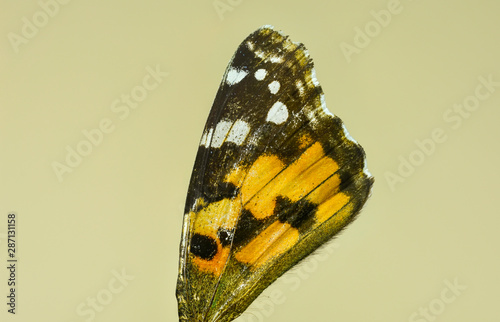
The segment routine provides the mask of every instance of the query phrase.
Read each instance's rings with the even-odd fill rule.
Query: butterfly
[[[257,296],[276,279],[335,235],[354,220],[368,198],[374,179],[367,169],[364,150],[348,133],[342,121],[327,109],[323,92],[318,82],[312,60],[303,44],[294,42],[271,26],[263,26],[248,36],[239,46],[227,67],[203,131],[190,182],[185,209],[180,247],[179,272],[176,293],[178,302],[179,320],[183,322],[228,322],[241,315]]]

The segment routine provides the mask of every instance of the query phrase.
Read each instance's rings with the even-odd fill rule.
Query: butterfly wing
[[[354,219],[368,198],[373,179],[366,168],[364,150],[348,134],[341,120],[327,110],[323,93],[315,74],[312,61],[303,45],[292,41],[269,26],[264,26],[246,38],[238,48],[225,73],[204,130],[192,175],[186,204],[180,252],[179,274],[177,288],[180,321],[231,321],[241,314],[260,293],[277,278],[336,234]]]

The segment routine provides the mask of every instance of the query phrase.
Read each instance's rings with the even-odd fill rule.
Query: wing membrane
[[[225,73],[204,130],[192,175],[185,211],[177,292],[180,321],[233,321],[271,283],[290,268],[335,235],[355,218],[368,197],[373,179],[366,169],[364,151],[347,133],[341,120],[327,110],[322,90],[317,81],[312,61],[303,45],[292,41],[266,25],[250,35],[238,48]]]

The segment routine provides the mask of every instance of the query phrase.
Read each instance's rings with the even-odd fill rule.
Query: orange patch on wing
[[[226,176],[224,180],[226,182],[232,183],[233,184],[238,187],[240,186],[242,180],[244,179],[248,169],[245,168],[241,166],[236,168],[228,174]]]
[[[266,155],[258,158],[251,167],[241,189],[242,199],[243,204],[247,203],[252,197],[252,200],[246,208],[251,211],[256,218],[261,219],[265,218],[271,215],[275,204],[274,198],[270,198],[264,194],[261,193],[261,189],[268,190],[269,185],[265,186],[270,182],[274,182],[276,175],[282,170],[284,166],[281,160],[277,156],[273,155],[267,156]]]
[[[315,188],[317,187],[330,176],[337,171],[338,167],[337,163],[332,159],[324,155],[324,151],[319,143],[315,143],[302,154],[300,158],[285,170],[282,174],[288,182],[285,189],[280,193],[294,201],[298,201]]]
[[[217,233],[220,228],[224,228],[229,230],[234,228],[241,211],[241,203],[238,199],[232,200],[227,198],[216,202],[209,204],[196,213],[190,213],[189,216],[194,219],[194,224],[192,229],[193,233],[199,234],[213,238],[217,244],[217,254],[210,260],[203,259],[195,256],[192,257],[194,263],[199,270],[212,273],[219,277],[227,261],[230,251],[229,247],[222,247],[218,238]]]
[[[282,161],[278,157],[274,155],[264,156],[259,157],[251,167],[248,173],[242,188],[243,203],[247,202],[249,198],[253,196],[278,174],[282,169],[284,165]]]
[[[330,177],[313,191],[309,195],[307,198],[310,201],[316,204],[321,204],[328,199],[338,192],[341,180],[339,176],[335,174]]]
[[[313,140],[312,139],[310,136],[305,134],[306,135],[301,136],[299,140],[299,148],[304,148],[312,143]]]
[[[249,175],[243,186],[243,204],[250,198],[248,196],[254,194],[245,206],[257,219],[263,219],[272,215],[275,207],[276,197],[280,195],[288,198],[295,202],[303,198],[310,192],[321,184],[338,170],[338,164],[332,159],[326,156],[320,143],[317,142],[310,147],[294,162],[276,176],[276,171],[270,172],[268,176],[264,174],[259,178],[258,184],[253,184],[260,189],[245,189],[247,184],[252,184],[254,179],[251,180]],[[334,189],[333,186],[338,182],[334,180],[326,182],[329,183],[318,192],[324,194],[326,189]],[[277,166],[274,170],[279,170]]]
[[[215,202],[203,208],[197,213],[191,216],[195,219],[194,232],[204,235],[213,237],[217,237],[217,231],[221,228],[231,229],[235,227],[236,223],[241,211],[241,204],[238,199],[232,200],[226,198],[217,202]]]
[[[276,257],[280,256],[295,245],[299,238],[299,233],[297,229],[292,228],[290,224],[277,221],[268,227],[237,253],[235,254],[235,258],[239,261],[246,264],[257,267],[264,265]]]
[[[334,195],[329,199],[321,204],[319,206],[316,213],[316,218],[319,223],[321,223],[327,220],[333,216],[339,214],[339,216],[335,216],[335,221],[342,222],[346,220],[348,215],[351,213],[350,211],[346,212],[338,212],[349,202],[350,198],[349,196],[341,192]]]
[[[193,256],[193,261],[199,270],[212,273],[218,277],[222,273],[223,269],[226,264],[228,256],[229,256],[230,248],[226,247],[223,248],[217,239],[217,245],[218,247],[216,255],[210,260],[206,260],[195,256]]]

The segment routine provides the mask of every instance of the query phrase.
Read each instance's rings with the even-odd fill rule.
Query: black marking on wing
[[[240,216],[239,220],[235,229],[233,244],[233,248],[237,248],[247,243],[255,237],[265,226],[266,221],[259,220],[255,218],[249,210],[243,209]]]
[[[234,235],[234,231],[233,229],[229,230],[224,228],[219,228],[217,235],[222,246],[222,247],[226,247],[231,245]]]
[[[302,199],[296,202],[292,202],[289,198],[282,196],[278,196],[276,202],[276,206],[273,213],[277,216],[279,221],[284,223],[288,223],[294,228],[301,230],[306,230],[312,226],[312,222],[311,222],[314,217],[315,212],[318,206],[306,200]],[[307,227],[303,225],[309,220],[310,224]]]
[[[190,248],[190,252],[194,255],[203,259],[207,260],[211,260],[217,253],[217,243],[213,238],[199,234],[194,234],[191,238]]]

